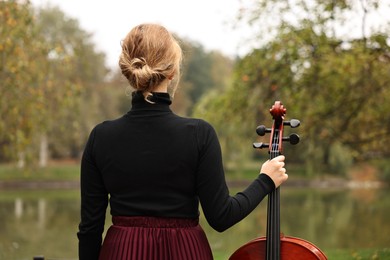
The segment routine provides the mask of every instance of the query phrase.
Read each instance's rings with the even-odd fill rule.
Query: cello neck
[[[267,236],[266,245],[266,260],[280,260],[280,187],[277,188],[268,195],[267,223],[267,227],[266,238]],[[280,155],[280,149],[279,145],[281,141],[280,137],[282,125],[278,126],[276,122],[272,131],[271,134],[270,151],[269,149],[270,156],[270,160]]]

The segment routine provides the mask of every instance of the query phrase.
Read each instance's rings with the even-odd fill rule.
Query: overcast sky
[[[194,0],[190,1],[184,0],[106,0],[32,0],[33,5],[38,6],[49,4],[57,6],[68,16],[76,19],[80,22],[81,28],[93,34],[93,38],[98,50],[105,52],[107,55],[107,61],[109,66],[117,66],[117,62],[120,51],[120,42],[131,28],[141,23],[150,22],[156,22],[163,25],[172,32],[177,33],[180,37],[189,39],[193,41],[198,42],[204,46],[206,50],[218,50],[225,54],[233,57],[245,53],[245,48],[241,46],[243,41],[249,34],[242,29],[238,30],[234,30],[232,26],[239,4],[239,0]]]
[[[30,0],[34,5],[38,6],[50,4],[59,7],[66,15],[79,21],[82,29],[93,34],[93,39],[98,49],[107,54],[107,62],[110,67],[116,67],[120,51],[120,42],[131,28],[141,23],[150,22],[156,22],[164,25],[167,29],[183,38],[198,42],[204,46],[206,50],[218,50],[227,55],[233,57],[245,54],[247,49],[254,47],[247,44],[252,32],[250,28],[242,26],[234,30],[232,26],[241,3],[251,2],[253,0]],[[358,10],[358,15],[354,14],[349,20],[354,21],[344,28],[338,28],[342,37],[353,34],[357,37],[361,37],[361,20],[362,10]],[[383,0],[383,5],[379,12],[374,13],[367,17],[368,24],[380,24],[384,21],[389,21],[390,6],[390,0]]]

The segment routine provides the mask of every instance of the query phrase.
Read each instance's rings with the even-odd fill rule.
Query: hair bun
[[[147,65],[146,61],[145,59],[141,57],[142,58],[135,58],[131,60],[130,65],[131,70],[140,69],[141,69],[145,66]]]
[[[119,59],[119,65],[123,75],[127,78],[130,84],[134,89],[149,92],[155,90],[166,78],[170,78],[174,75],[179,79],[180,71],[180,65],[182,57],[182,52],[178,43],[175,39],[163,26],[156,24],[142,24],[133,28],[126,36],[121,44],[122,48],[122,52]],[[169,82],[173,93],[176,88],[178,80],[172,84]]]

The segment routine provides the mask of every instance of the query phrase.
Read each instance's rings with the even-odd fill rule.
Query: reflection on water
[[[390,195],[388,190],[368,189],[347,191],[343,190],[321,190],[289,189],[282,189],[281,206],[281,230],[285,235],[298,237],[308,240],[323,250],[339,248],[343,249],[380,248],[388,247],[390,243],[390,223],[388,219],[390,212]],[[79,218],[79,199],[77,191],[2,191],[0,202],[0,259],[31,259],[36,255],[45,255],[46,259],[77,259],[77,240],[76,235]],[[214,252],[222,252],[228,256],[239,247],[255,237],[264,236],[266,228],[266,201],[264,201],[250,216],[240,223],[223,233],[219,233],[211,229],[202,217],[202,225],[207,233]]]
[[[320,190],[290,189],[286,188],[281,191],[281,231],[287,236],[293,236],[307,240],[316,245],[325,252],[330,249],[352,249],[375,248],[387,248],[390,244],[390,223],[388,219],[390,212],[390,192],[386,190],[373,189],[353,190]],[[221,235],[207,228],[208,235],[213,237],[214,249],[227,250],[229,255],[242,245],[254,238],[264,236],[266,232],[266,200],[249,217]]]
[[[77,259],[77,242],[76,238],[77,224],[79,220],[79,201],[77,191],[1,191],[2,195],[0,199],[0,239],[0,259],[8,260],[17,259],[31,259],[35,256],[40,255],[45,255],[47,259]]]

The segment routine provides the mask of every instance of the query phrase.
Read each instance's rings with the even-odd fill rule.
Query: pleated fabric
[[[198,219],[157,218],[155,217],[123,217],[113,216],[113,224],[108,230],[101,249],[99,260],[212,260],[213,258],[211,249],[205,233],[200,225]]]

